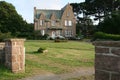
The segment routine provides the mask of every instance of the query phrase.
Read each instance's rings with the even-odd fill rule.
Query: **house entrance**
[[[55,31],[52,31],[52,36],[50,37],[55,38]]]

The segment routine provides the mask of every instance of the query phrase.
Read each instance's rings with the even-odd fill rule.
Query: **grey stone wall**
[[[95,46],[95,54],[96,52],[95,57],[95,80],[120,80],[120,41],[97,41],[93,43]]]

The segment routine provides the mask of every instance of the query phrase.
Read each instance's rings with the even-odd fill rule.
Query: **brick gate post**
[[[7,68],[8,68],[14,73],[24,72],[25,70],[25,50],[24,43],[25,39],[8,39],[10,40],[6,40],[5,43],[5,64]]]

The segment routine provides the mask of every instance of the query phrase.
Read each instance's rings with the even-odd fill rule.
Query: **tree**
[[[3,33],[11,32],[13,34],[17,33],[15,32],[20,32],[24,31],[24,28],[26,25],[27,24],[23,19],[17,12],[15,9],[15,7],[11,4],[4,1],[0,1],[0,31]]]
[[[104,19],[105,20],[100,23],[99,23],[98,27],[100,32],[101,31],[106,33],[115,34],[120,34],[120,26],[119,28],[120,24],[120,11],[117,11],[113,13],[112,14],[110,17],[107,17]]]
[[[87,35],[91,33],[91,30],[93,30],[92,27],[90,31],[90,27],[94,26],[93,25],[93,22],[92,21],[88,15],[86,15],[87,11],[86,13],[86,6],[85,2],[81,2],[83,3],[71,3],[72,8],[73,6],[73,11],[76,17],[77,21],[76,30],[77,34],[81,33],[82,34],[85,36],[89,36]],[[79,16],[82,15],[82,17]]]
[[[120,10],[120,6],[119,6],[120,4],[120,0],[85,0],[86,8],[85,8],[88,16],[89,15],[94,15],[95,16],[95,20],[99,20],[99,22],[103,21],[101,20],[108,16],[112,14],[111,13],[117,10]]]

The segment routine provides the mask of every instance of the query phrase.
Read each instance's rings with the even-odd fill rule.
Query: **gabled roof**
[[[66,5],[60,10],[53,10],[41,9],[36,9],[35,16],[35,18],[39,19],[41,14],[41,13],[45,15],[44,16],[48,19],[50,19],[51,15],[54,14],[55,14],[55,15],[57,19],[61,19],[62,16],[65,9],[66,9],[67,5],[70,5],[68,4]]]
[[[36,18],[39,18],[41,13],[43,13],[47,19],[50,19],[51,15],[54,13],[57,19],[60,19],[62,15],[62,11],[60,10],[51,10],[41,9],[37,9],[36,12]]]

